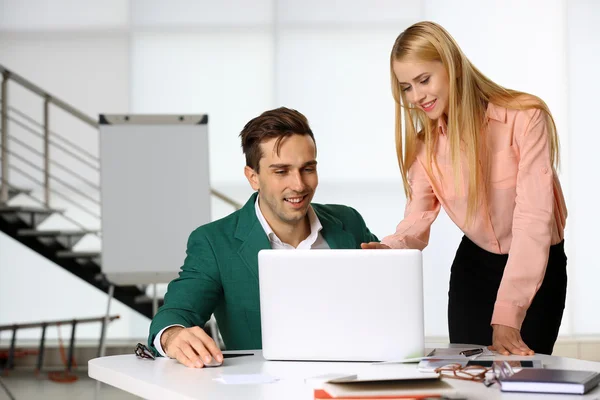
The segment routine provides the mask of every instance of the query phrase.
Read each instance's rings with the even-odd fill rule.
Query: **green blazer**
[[[255,205],[257,193],[253,193],[243,208],[224,218],[202,226],[191,233],[187,246],[187,255],[178,277],[169,284],[164,303],[151,322],[149,336],[149,347],[158,354],[153,344],[155,337],[164,327],[176,324],[188,327],[198,326],[203,327],[214,312],[224,342],[228,350],[241,349],[262,349],[259,299],[258,264],[258,251],[271,248],[269,240],[256,216]],[[321,233],[331,249],[359,249],[362,242],[378,241],[377,237],[370,232],[360,214],[348,206],[311,204],[322,225]]]

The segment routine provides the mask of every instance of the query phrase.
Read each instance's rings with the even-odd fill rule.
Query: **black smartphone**
[[[248,356],[252,356],[255,354],[251,353],[223,353],[223,359],[241,357]],[[207,363],[204,364],[205,367],[217,367],[222,365],[222,362],[217,362],[214,358],[211,362]]]
[[[252,356],[255,354],[251,353],[223,353],[223,355],[224,359],[229,358],[233,358],[247,356]]]

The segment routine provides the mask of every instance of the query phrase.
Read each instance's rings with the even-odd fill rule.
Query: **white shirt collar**
[[[319,233],[322,229],[322,225],[312,206],[310,204],[307,213],[309,220],[311,232],[308,237],[299,244],[298,249],[304,244],[310,248],[317,240],[319,236]],[[269,225],[261,211],[259,205],[259,194],[255,202],[255,211],[258,219],[270,242],[279,245],[284,244],[277,236]]]

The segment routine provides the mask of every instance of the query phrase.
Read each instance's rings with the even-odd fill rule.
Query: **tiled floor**
[[[96,392],[97,382],[87,376],[87,372],[79,372],[75,374],[79,379],[73,383],[57,383],[50,380],[46,373],[37,378],[33,372],[25,371],[11,371],[10,373],[0,378],[7,388],[9,389],[16,400],[48,399],[75,400],[132,400],[141,398],[104,384],[101,384],[97,394]],[[0,386],[0,400],[9,400],[10,398]]]

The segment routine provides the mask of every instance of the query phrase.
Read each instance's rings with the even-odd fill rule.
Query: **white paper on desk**
[[[467,358],[466,356],[459,354],[462,351],[472,349],[472,348],[447,348],[435,349],[426,356],[396,360],[392,360],[373,363],[375,365],[395,364],[410,363],[418,363],[424,360],[430,359],[445,360],[455,360],[460,359],[469,360],[473,360],[479,357],[486,356],[495,356],[487,347],[482,347],[483,352]]]
[[[441,376],[437,373],[424,373],[420,372],[415,369],[392,370],[378,369],[371,369],[371,370],[352,376],[336,378],[330,379],[327,383],[343,384],[352,383],[366,383],[381,382],[420,381],[422,382],[434,380],[438,380]]]
[[[279,380],[279,379],[266,374],[228,374],[212,379],[215,381],[224,384],[262,384],[273,383]]]
[[[403,398],[423,398],[424,395],[436,397],[440,395],[450,396],[454,397],[457,393],[450,384],[440,379],[423,382],[408,381],[392,381],[388,382],[382,381],[375,382],[339,383],[325,383],[322,388],[333,397],[362,399],[363,398],[382,398],[386,397]]]

